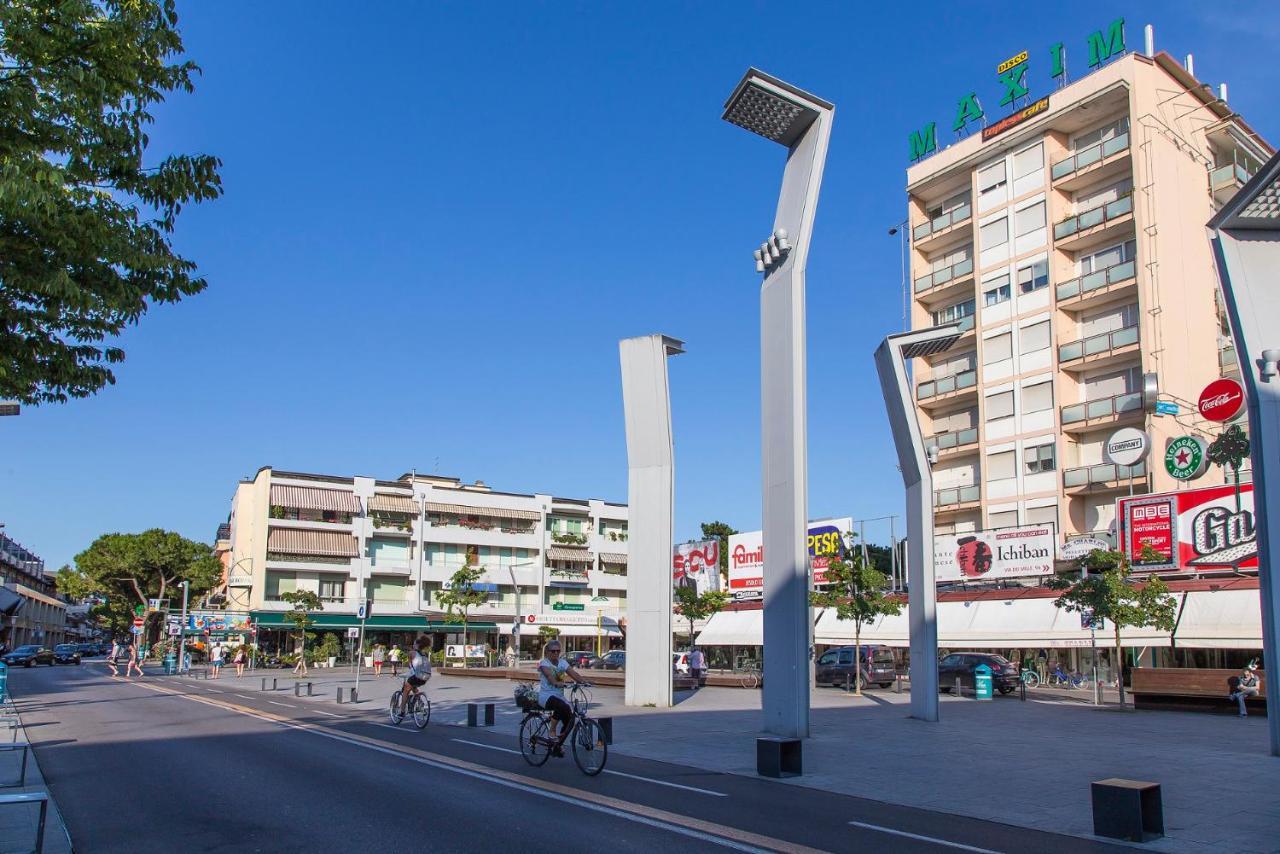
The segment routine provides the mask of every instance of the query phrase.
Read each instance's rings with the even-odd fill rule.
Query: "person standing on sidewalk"
[[[136,642],[130,641],[128,648],[128,662],[126,670],[126,678],[129,678],[135,669],[140,678],[144,676],[143,670],[140,665],[140,655],[139,648]]]
[[[215,679],[219,678],[224,659],[225,652],[224,648],[221,644],[217,644],[212,648],[210,664],[212,669],[211,678]]]
[[[702,687],[705,683],[706,660],[704,654],[700,648],[694,647],[689,654],[688,659],[688,664],[691,674],[695,681],[695,687]]]
[[[386,654],[386,648],[380,643],[374,646],[372,653],[374,676],[380,676]]]
[[[402,660],[403,654],[398,644],[394,644],[387,655],[392,665],[393,669],[393,677],[398,675],[398,665]]]
[[[237,650],[234,657],[233,662],[236,668],[236,674],[237,678],[242,677],[245,666],[247,662],[247,653],[243,644]]]

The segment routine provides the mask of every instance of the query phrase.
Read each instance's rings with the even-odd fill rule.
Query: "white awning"
[[[551,623],[540,623],[536,625],[522,625],[521,632],[521,638],[538,637],[538,628],[542,625],[548,625],[559,630],[559,637],[597,637],[597,629],[596,625],[559,625]],[[621,637],[622,633],[617,627],[605,625],[600,628],[598,634],[602,637]],[[513,628],[513,623],[499,624],[499,633],[511,635]]]
[[[698,634],[696,642],[698,646],[763,646],[763,610],[750,610],[748,611],[724,611],[714,614],[708,621],[705,628]]]
[[[1254,590],[1195,591],[1186,594],[1186,600],[1176,632],[1177,647],[1185,647],[1243,649],[1262,649],[1260,591]]]

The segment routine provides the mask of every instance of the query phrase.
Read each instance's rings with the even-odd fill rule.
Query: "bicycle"
[[[1037,688],[1040,682],[1040,677],[1036,671],[1024,668],[1021,672],[1021,679],[1027,688]]]
[[[759,687],[762,681],[762,669],[757,665],[750,665],[750,664],[740,670],[738,674],[741,687],[751,689]]]
[[[1085,685],[1086,681],[1084,677],[1078,673],[1067,673],[1059,667],[1049,674],[1048,683],[1051,686],[1065,687],[1071,689],[1079,688]]]
[[[576,682],[570,689],[573,715],[568,725],[568,731],[559,738],[549,736],[552,713],[536,701],[536,694],[528,687],[522,692],[517,688],[516,703],[526,713],[520,725],[519,740],[521,754],[530,765],[539,767],[545,764],[555,749],[570,741],[575,763],[586,776],[595,776],[603,772],[607,759],[607,745],[601,725],[587,714],[590,703],[590,695],[586,686]]]
[[[412,715],[415,724],[419,730],[424,729],[430,720],[431,712],[431,701],[415,685],[412,689],[407,705],[407,709],[402,709],[400,702],[402,689],[398,689],[393,692],[390,698],[389,712],[392,723],[398,726],[406,715],[406,711]]]

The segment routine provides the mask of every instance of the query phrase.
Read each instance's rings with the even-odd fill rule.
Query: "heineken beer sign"
[[[1165,458],[1165,468],[1169,475],[1176,479],[1185,481],[1197,478],[1203,474],[1207,466],[1207,445],[1202,438],[1191,436],[1181,436],[1170,441],[1166,449]]]
[[[1239,382],[1230,378],[1220,378],[1207,385],[1199,397],[1198,410],[1203,417],[1209,420],[1220,422],[1230,421],[1238,415],[1244,406],[1244,390]]]

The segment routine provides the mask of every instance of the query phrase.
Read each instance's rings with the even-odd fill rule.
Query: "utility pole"
[[[189,581],[184,580],[179,583],[183,590],[183,595],[182,616],[180,625],[178,657],[177,662],[177,672],[181,673],[184,669],[185,653],[185,634],[187,623],[187,616]]]

